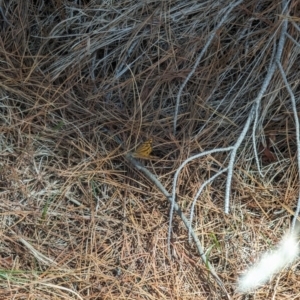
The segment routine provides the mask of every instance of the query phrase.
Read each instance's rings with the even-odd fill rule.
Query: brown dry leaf
[[[263,155],[266,161],[271,162],[277,161],[276,160],[276,158],[275,154],[270,151],[270,149],[266,147],[266,148],[263,149]]]

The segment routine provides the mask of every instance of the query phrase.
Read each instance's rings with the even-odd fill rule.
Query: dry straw
[[[184,1],[180,0],[128,1],[22,1],[0,1],[0,118],[1,122],[0,141],[1,168],[0,205],[1,234],[0,253],[0,299],[243,299],[244,295],[236,292],[236,282],[261,254],[279,243],[286,230],[295,228],[295,218],[290,225],[290,217],[299,213],[299,127],[298,122],[299,98],[299,1]],[[250,289],[256,299],[283,299],[297,297],[299,273],[292,262],[290,269],[278,270],[277,281],[271,280],[257,290]],[[130,153],[151,136],[153,141],[151,154],[133,159]]]

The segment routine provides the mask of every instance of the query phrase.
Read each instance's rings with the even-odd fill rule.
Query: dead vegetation
[[[227,299],[208,271],[193,243],[188,244],[188,233],[179,216],[174,217],[171,242],[172,260],[168,257],[167,240],[170,204],[148,178],[125,159],[124,155],[152,136],[154,159],[141,161],[156,176],[167,190],[171,193],[174,173],[186,158],[203,151],[233,145],[243,129],[252,105],[265,78],[279,38],[283,20],[288,19],[287,36],[280,61],[299,107],[299,1],[289,2],[289,15],[283,14],[282,1],[245,1],[233,8],[228,17],[216,32],[208,48],[181,93],[175,135],[173,131],[177,97],[183,82],[191,72],[195,63],[212,32],[234,1],[113,1],[63,1],[27,1],[5,0],[0,2],[2,14],[0,48],[0,122],[1,186],[0,299]],[[232,299],[299,299],[299,268],[297,263],[278,275],[267,285],[247,296],[235,292],[237,277],[265,251],[273,247],[289,227],[291,218],[296,206],[299,189],[296,132],[291,101],[280,72],[276,70],[261,101],[256,133],[256,145],[263,174],[262,179],[255,161],[251,129],[247,134],[237,152],[231,187],[230,214],[223,213],[226,172],[205,188],[195,207],[193,225],[210,261]],[[193,198],[203,182],[215,174],[228,163],[228,153],[221,152],[197,159],[187,165],[180,175],[177,186],[177,202],[185,215],[189,216]]]

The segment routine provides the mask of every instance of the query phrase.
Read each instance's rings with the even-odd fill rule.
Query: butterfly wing
[[[150,158],[150,153],[151,153],[153,148],[152,147],[152,143],[153,141],[151,137],[150,139],[140,145],[133,154],[134,157],[141,158]]]

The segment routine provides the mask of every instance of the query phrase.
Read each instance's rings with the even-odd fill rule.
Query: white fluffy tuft
[[[238,283],[237,292],[248,292],[255,289],[260,286],[267,282],[272,276],[280,271],[285,267],[291,264],[297,257],[299,250],[296,234],[292,233],[289,233],[284,236],[277,249],[273,251],[268,252],[263,255],[259,262],[252,267],[239,279]]]

